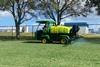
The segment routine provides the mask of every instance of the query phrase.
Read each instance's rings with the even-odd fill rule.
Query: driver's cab
[[[52,20],[40,20],[35,22],[38,23],[38,24],[35,35],[36,39],[40,40],[42,35],[46,34],[44,33],[49,33],[49,30],[50,26],[56,25],[56,22]]]

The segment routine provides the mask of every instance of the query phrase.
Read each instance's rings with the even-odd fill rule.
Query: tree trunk
[[[60,6],[60,2],[61,1],[57,0],[57,7],[58,5],[57,14],[57,25],[60,25],[61,20],[60,17],[60,8],[59,10]]]
[[[61,21],[61,17],[58,12],[57,19],[57,25],[60,25]]]
[[[20,25],[18,24],[16,24],[16,39],[20,39]]]
[[[57,19],[57,25],[60,25],[61,20],[58,18]]]

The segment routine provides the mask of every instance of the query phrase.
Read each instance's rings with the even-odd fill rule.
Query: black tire
[[[40,41],[44,44],[45,44],[49,41],[45,38],[44,38]]]
[[[62,38],[60,41],[61,44],[66,44],[67,42],[66,38]]]
[[[68,37],[70,36],[63,38],[60,40],[61,45],[62,44],[70,44],[71,43],[71,39]]]

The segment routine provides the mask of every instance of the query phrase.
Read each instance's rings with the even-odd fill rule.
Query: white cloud
[[[11,14],[7,11],[0,11],[0,17],[11,16]]]

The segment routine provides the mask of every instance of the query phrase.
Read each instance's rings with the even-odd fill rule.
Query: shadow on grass
[[[22,43],[41,43],[42,44],[41,40],[27,40]],[[45,43],[48,44],[59,44],[57,43]]]
[[[16,39],[18,42],[18,39],[15,38],[17,37],[13,36],[0,36],[0,40],[3,41],[16,41]],[[33,40],[34,38],[30,36],[21,36],[19,39],[19,41],[22,40]]]
[[[23,43],[32,43],[43,44],[40,40],[29,40],[22,42]],[[58,42],[50,42],[52,43],[47,43],[45,44],[52,45],[62,45],[64,47],[68,45],[69,44],[61,44]]]
[[[41,41],[35,40],[28,40],[26,41],[22,42],[24,43],[41,43]]]

